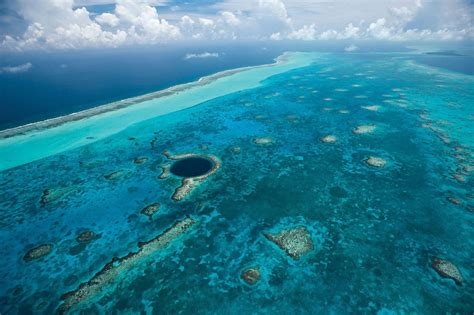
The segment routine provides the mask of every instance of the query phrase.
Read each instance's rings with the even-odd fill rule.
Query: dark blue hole
[[[170,170],[172,174],[182,177],[194,177],[203,175],[211,171],[214,166],[213,162],[207,158],[199,157],[193,157],[189,158],[182,159],[177,161],[172,165]]]

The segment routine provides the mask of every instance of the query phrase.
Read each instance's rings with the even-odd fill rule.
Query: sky
[[[109,48],[131,45],[170,43],[176,41],[263,40],[294,40],[317,41],[339,40],[421,41],[472,41],[474,37],[473,15],[474,0],[219,0],[29,0],[0,0],[0,51],[17,52],[37,50],[69,50],[93,48]]]

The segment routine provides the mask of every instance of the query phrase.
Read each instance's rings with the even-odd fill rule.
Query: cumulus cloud
[[[24,19],[26,30],[21,34],[13,34],[3,30],[4,37],[0,39],[0,49],[21,51],[35,49],[76,49],[92,47],[114,47],[125,45],[161,43],[176,40],[235,40],[239,39],[250,40],[375,40],[394,41],[443,40],[474,40],[474,28],[472,24],[472,13],[473,5],[467,0],[381,0],[341,0],[330,2],[323,0],[224,0],[200,4],[200,10],[196,10],[192,3],[184,3],[173,0],[46,0],[37,1],[19,0],[15,8],[17,15]],[[113,8],[107,12],[94,13],[87,5],[104,2],[113,3]],[[194,9],[186,10],[186,6]]]
[[[2,48],[13,50],[23,50],[43,48],[64,49],[74,49],[88,47],[115,47],[123,44],[146,43],[156,43],[172,39],[180,38],[179,28],[170,24],[166,20],[159,17],[156,8],[144,2],[128,0],[118,0],[113,12],[102,13],[94,18],[86,7],[75,8],[72,0],[52,0],[34,1],[20,0],[19,5],[19,13],[30,23],[25,33],[17,37],[7,35],[0,44]]]
[[[214,58],[218,58],[220,54],[216,53],[205,52],[203,53],[196,54],[192,53],[188,53],[184,58],[185,60],[194,59]]]
[[[27,63],[16,66],[8,66],[0,67],[0,74],[3,73],[8,73],[13,74],[22,73],[26,72],[31,69],[32,65],[33,64],[29,62]]]
[[[353,44],[350,45],[345,47],[344,50],[346,52],[353,52],[359,50],[359,47]]]

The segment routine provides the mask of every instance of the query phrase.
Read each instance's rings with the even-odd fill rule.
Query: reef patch
[[[243,281],[247,284],[249,285],[253,285],[257,283],[259,280],[261,276],[261,275],[260,271],[258,267],[251,267],[253,268],[248,268],[242,271],[241,275],[240,276]]]
[[[277,245],[280,249],[284,250],[286,254],[295,260],[299,260],[302,256],[308,253],[314,249],[313,241],[311,236],[308,230],[305,227],[302,226],[283,230],[276,234],[267,233],[263,233],[266,238]]]
[[[144,157],[138,157],[134,159],[134,163],[140,165],[146,163],[148,161],[148,157],[142,156]]]
[[[54,202],[59,201],[64,198],[75,190],[75,187],[58,187],[60,188],[50,189],[46,189],[44,190],[40,199],[40,206],[43,207],[47,206],[49,204]]]
[[[458,268],[451,262],[450,261],[441,259],[437,257],[432,257],[432,261],[431,265],[434,270],[442,277],[452,279],[457,285],[461,286],[464,280]]]
[[[131,252],[125,256],[119,258],[115,257],[109,262],[88,281],[83,283],[75,290],[62,295],[61,300],[64,302],[58,307],[58,312],[62,314],[68,312],[75,306],[81,303],[89,301],[100,294],[104,288],[112,284],[119,275],[124,274],[129,270],[136,267],[139,263],[155,254],[159,251],[166,247],[173,241],[188,231],[196,223],[191,217],[187,216],[185,218],[176,222],[165,231],[149,241],[137,243],[139,248],[136,252]]]
[[[76,240],[79,243],[88,243],[93,240],[96,236],[96,235],[93,231],[87,230],[86,230],[77,235]]]
[[[105,179],[113,181],[113,180],[117,180],[121,178],[126,175],[127,172],[124,170],[118,170],[105,175],[104,176]]]
[[[165,164],[161,166],[160,165],[161,171],[161,173],[158,178],[161,179],[165,179],[169,177],[170,175],[170,170],[171,164]]]
[[[25,262],[30,262],[30,261],[39,259],[46,256],[50,254],[53,248],[53,244],[42,244],[38,246],[33,248],[26,252],[26,253],[23,258]]]
[[[360,134],[368,134],[372,133],[376,130],[376,126],[374,125],[362,125],[358,126],[352,130],[352,133],[355,134],[359,135]]]
[[[326,143],[334,143],[338,140],[337,139],[335,136],[331,135],[327,135],[321,138],[320,139],[321,142]]]
[[[373,156],[369,156],[365,161],[366,164],[372,167],[379,168],[383,168],[385,167],[387,163],[385,159],[378,157]]]
[[[257,145],[270,145],[274,143],[274,140],[270,137],[257,137],[252,140],[253,143]]]
[[[142,209],[141,209],[140,213],[149,217],[150,221],[151,220],[153,215],[158,211],[161,205],[159,204],[161,203],[153,203],[148,205]]]
[[[381,108],[381,106],[375,105],[371,105],[369,106],[362,106],[362,108],[367,110],[376,112],[380,110]]]

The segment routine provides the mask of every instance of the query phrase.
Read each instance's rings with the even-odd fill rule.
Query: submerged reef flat
[[[46,256],[50,254],[53,248],[53,244],[42,244],[38,246],[31,249],[27,252],[26,253],[23,258],[26,262],[30,262],[30,261],[39,259]]]
[[[281,232],[274,234],[268,233],[264,233],[264,236],[269,240],[274,243],[280,248],[286,252],[286,254],[295,260],[299,260],[302,256],[308,253],[314,249],[313,241],[309,232],[305,227],[301,226],[302,227],[298,227],[282,230]]]
[[[197,186],[203,182],[209,177],[217,172],[221,168],[221,163],[217,157],[211,155],[205,154],[188,153],[184,154],[177,155],[173,155],[167,151],[163,152],[163,153],[168,159],[173,160],[183,160],[193,158],[203,158],[212,161],[212,167],[209,171],[202,175],[198,176],[191,177],[187,177],[183,178],[180,186],[176,188],[171,198],[175,201],[180,201],[186,198]]]
[[[75,306],[81,303],[89,300],[100,294],[104,288],[112,284],[119,275],[125,273],[132,268],[136,268],[139,263],[151,257],[159,251],[168,246],[170,243],[184,234],[196,223],[191,217],[188,216],[183,219],[176,222],[161,234],[146,242],[138,242],[139,249],[135,252],[131,252],[126,256],[118,258],[114,258],[108,263],[88,281],[83,283],[75,290],[67,293],[62,296],[63,302],[58,309],[59,313],[65,313]]]
[[[372,133],[376,130],[376,126],[374,125],[362,125],[358,126],[352,130],[352,133],[355,134],[359,135],[360,134],[368,134]]]
[[[457,285],[461,286],[464,281],[464,279],[461,274],[458,268],[451,262],[450,261],[441,259],[437,257],[432,257],[432,267],[440,276],[454,280],[454,281]]]

